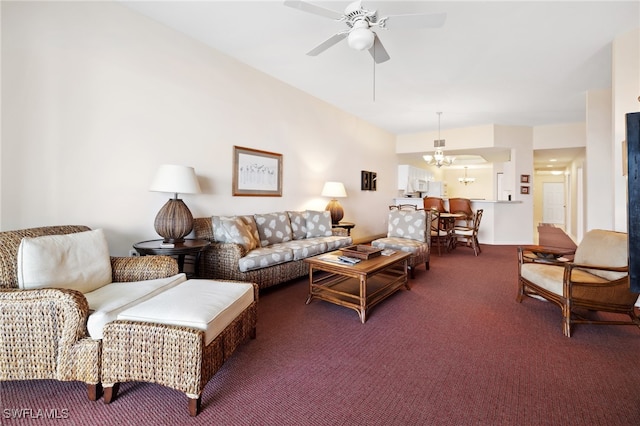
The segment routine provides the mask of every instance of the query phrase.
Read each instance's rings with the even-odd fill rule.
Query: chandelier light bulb
[[[438,139],[434,141],[434,147],[437,149],[433,155],[423,155],[423,159],[430,165],[434,165],[439,168],[443,166],[451,166],[455,160],[455,156],[445,156],[442,148],[445,144],[445,140],[440,138],[440,117],[443,112],[437,112],[438,116]]]

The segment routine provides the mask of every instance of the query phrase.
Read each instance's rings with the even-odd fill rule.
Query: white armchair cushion
[[[540,263],[526,263],[521,266],[521,276],[527,280],[555,294],[567,297],[568,295],[563,294],[563,285],[564,267]],[[583,270],[576,268],[573,269],[571,278],[576,281],[596,284],[608,282],[607,280]]]
[[[183,272],[176,275],[164,278],[134,282],[125,282],[111,283],[93,291],[85,294],[89,306],[90,312],[87,322],[87,329],[90,336],[94,339],[102,339],[104,325],[116,319],[118,314],[124,310],[149,299],[154,296],[177,285],[186,281],[186,276]]]
[[[628,235],[624,233],[599,229],[595,229],[588,232],[578,246],[575,253],[574,262],[580,264],[596,265],[614,267],[623,267],[628,266]],[[593,274],[609,280],[616,280],[622,278],[628,274],[625,272],[603,271],[600,270],[588,269],[589,272]]]
[[[110,256],[106,239],[102,230],[95,230],[63,235],[53,235],[30,238],[23,238],[19,247],[17,256],[18,284],[20,289],[55,288],[71,289],[86,293],[99,288],[112,281],[112,273]]]

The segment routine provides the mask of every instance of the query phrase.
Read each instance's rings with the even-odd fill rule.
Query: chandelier
[[[438,116],[438,139],[434,141],[434,147],[437,149],[433,155],[424,155],[423,158],[427,163],[429,165],[434,165],[439,168],[444,165],[446,166],[450,166],[453,164],[455,157],[449,156],[445,156],[442,149],[445,145],[445,140],[440,138],[440,119],[442,112],[437,112]]]
[[[458,178],[458,181],[466,186],[467,185],[475,182],[475,178],[471,177],[467,177],[467,168],[469,168],[465,166],[464,169],[464,177],[462,177]]]

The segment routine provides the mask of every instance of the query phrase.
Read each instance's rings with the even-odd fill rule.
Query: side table
[[[188,275],[195,277],[198,275],[198,269],[201,253],[211,245],[210,241],[202,239],[186,239],[181,243],[175,243],[173,247],[161,247],[163,239],[152,240],[144,241],[133,244],[133,248],[141,255],[166,255],[176,257],[178,262],[179,272],[184,272],[185,256],[194,256],[194,269],[193,273]]]
[[[347,231],[347,235],[350,236],[350,233],[351,229],[355,227],[355,223],[347,222],[340,222],[336,224],[332,224],[332,228],[339,228],[346,229]]]

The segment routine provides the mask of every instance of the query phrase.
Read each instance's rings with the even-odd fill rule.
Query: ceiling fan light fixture
[[[361,51],[370,49],[373,46],[375,38],[375,34],[368,28],[368,24],[364,21],[359,21],[362,25],[356,25],[353,30],[349,33],[348,38],[348,45],[352,48]]]

